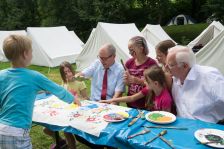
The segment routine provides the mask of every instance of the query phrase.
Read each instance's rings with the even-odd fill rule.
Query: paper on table
[[[109,104],[105,104],[87,100],[82,100],[82,105],[81,107],[77,107],[73,105],[65,103],[54,96],[51,96],[51,97],[41,100],[36,101],[35,104],[33,117],[33,121],[49,124],[53,125],[64,126],[71,126],[75,128],[90,134],[97,136],[99,136],[101,131],[109,124],[103,120],[103,115],[116,111],[121,111],[125,112],[130,110],[130,108],[123,107]]]

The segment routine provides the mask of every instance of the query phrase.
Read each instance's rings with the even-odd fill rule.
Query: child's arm
[[[122,93],[124,92],[119,91],[115,92],[115,93],[112,99],[122,97]],[[118,102],[113,102],[110,104],[118,105],[120,103]]]
[[[60,99],[61,99],[66,102],[69,103],[75,102],[76,103],[79,105],[80,103],[78,99],[75,99],[73,95],[66,90],[61,86],[50,80],[45,76],[39,73],[36,73],[36,79],[34,80],[34,84],[35,82],[37,87],[38,85],[38,89],[36,90],[43,90],[48,91],[56,96]]]
[[[109,100],[102,100],[98,102],[105,103],[120,102],[132,102],[142,98],[146,96],[141,93],[143,92],[139,92],[131,96],[126,96],[117,98],[113,98]]]
[[[81,95],[84,100],[88,100],[89,98],[87,93],[87,89],[85,88],[81,90],[80,93]]]

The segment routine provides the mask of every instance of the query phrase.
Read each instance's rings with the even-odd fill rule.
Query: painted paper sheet
[[[78,107],[74,104],[68,104],[60,100],[56,97],[55,96],[51,96],[45,99],[36,101],[35,104],[33,117],[33,121],[44,123],[61,126],[70,126],[95,136],[99,136],[101,131],[108,125],[108,122],[104,121],[103,118],[104,115],[109,113],[122,111],[127,113],[130,109],[126,107],[117,106],[115,105],[105,104],[87,100],[82,100],[81,102],[82,106]]]

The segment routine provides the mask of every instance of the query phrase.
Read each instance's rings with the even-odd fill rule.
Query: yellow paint
[[[67,107],[65,108],[68,109],[74,109],[78,107],[78,105],[73,103],[71,104]]]
[[[156,121],[163,122],[168,122],[172,120],[172,117],[164,116],[162,117],[158,117]]]
[[[129,116],[130,115],[126,112],[120,111],[121,112],[116,112],[121,115],[125,118],[128,118]]]

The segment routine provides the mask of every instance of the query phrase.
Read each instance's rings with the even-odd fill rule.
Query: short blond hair
[[[3,50],[6,57],[9,61],[13,61],[17,60],[20,56],[22,56],[24,52],[32,49],[32,44],[31,40],[27,36],[21,35],[11,35],[7,37],[6,37],[3,43]]]

